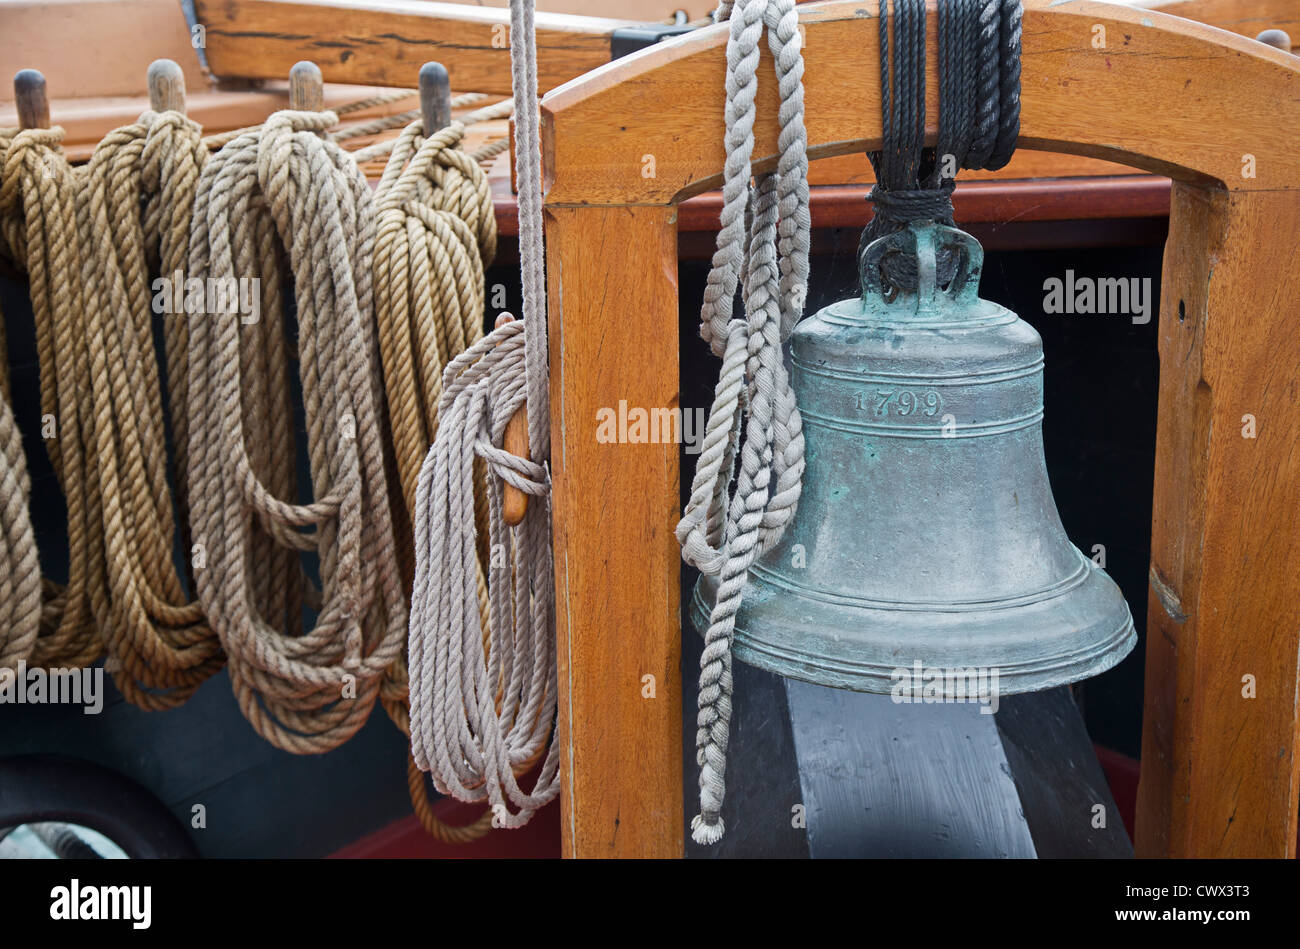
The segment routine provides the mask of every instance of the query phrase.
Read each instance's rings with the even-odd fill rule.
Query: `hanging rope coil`
[[[405,601],[394,549],[381,432],[378,350],[373,327],[370,264],[375,232],[370,190],[350,157],[321,134],[337,121],[333,113],[283,111],[272,115],[260,129],[233,140],[205,165],[194,212],[190,259],[191,276],[225,278],[261,274],[263,311],[278,323],[278,281],[274,280],[276,238],[287,252],[297,305],[299,358],[314,501],[300,506],[283,499],[292,492],[292,451],[286,458],[280,441],[289,415],[282,384],[288,364],[280,325],[249,329],[237,313],[210,313],[191,319],[189,346],[190,501],[194,540],[206,549],[207,566],[195,572],[200,600],[229,657],[232,683],[245,717],[273,744],[295,753],[318,753],[340,745],[366,722],[386,671],[402,648],[406,620]],[[305,599],[319,611],[314,629],[296,636],[293,597],[278,593],[279,582],[300,583],[298,558],[263,560],[253,534],[256,527],[284,551],[316,550],[322,587]],[[262,376],[261,390],[246,384]]]
[[[6,130],[0,133],[3,166],[0,170],[0,216],[4,229],[4,253],[16,268],[28,274],[40,368],[41,410],[46,449],[65,498],[69,552],[67,585],[63,587],[43,579],[39,636],[31,646],[30,662],[43,667],[86,666],[102,653],[98,627],[108,612],[100,494],[92,457],[93,405],[85,380],[90,376],[80,272],[82,252],[77,219],[77,178],[61,153],[62,128],[48,129]],[[23,609],[30,609],[30,576],[22,575]],[[30,617],[25,614],[18,627],[29,629],[15,638],[28,642]],[[14,482],[25,495],[24,479],[15,473]],[[18,503],[16,496],[6,495],[6,504]]]
[[[197,601],[190,601],[173,561],[176,531],[169,485],[161,379],[154,349],[150,266],[161,270],[168,302],[178,291],[188,251],[189,217],[205,153],[197,126],[177,112],[146,112],[138,123],[112,131],[96,148],[88,164],[79,170],[79,224],[84,255],[81,276],[86,302],[85,323],[95,424],[93,446],[102,497],[110,607],[102,632],[110,660],[106,665],[123,695],[136,705],[154,710],[178,706],[224,664],[224,657]],[[186,440],[185,411],[185,313],[165,317],[164,328],[179,484],[184,485]]]
[[[460,800],[490,802],[494,826],[519,827],[559,793],[559,755],[553,737],[556,719],[557,661],[553,632],[554,599],[549,496],[549,402],[540,175],[540,143],[532,0],[511,0],[511,30],[523,313],[523,320],[506,322],[453,359],[443,374],[436,434],[419,472],[413,517],[416,555],[409,642],[412,756],[421,770],[430,771],[435,788]],[[478,575],[483,534],[474,515],[476,496],[487,500],[488,617],[486,627],[480,614]],[[506,425],[518,410],[527,412],[530,458],[518,458],[502,448]],[[508,528],[503,518],[503,483],[532,497],[520,524]],[[521,787],[517,779],[540,763],[531,791]]]
[[[424,139],[420,123],[409,126],[399,137],[377,188],[375,264],[376,313],[396,461],[408,509],[413,511],[416,485],[422,461],[433,440],[444,368],[451,359],[482,337],[485,301],[484,268],[495,255],[497,231],[489,184],[483,170],[458,147],[465,128],[457,122]]]
[[[442,389],[442,373],[450,360],[482,337],[485,305],[484,268],[495,255],[497,231],[489,183],[481,167],[459,147],[465,130],[458,121],[426,138],[422,120],[409,125],[397,139],[376,191],[377,233],[374,260],[375,305],[393,451],[404,502],[398,544],[401,551],[412,550],[408,518],[414,514],[420,469],[438,423],[437,408]],[[458,843],[476,839],[491,829],[491,812],[464,828],[445,825],[433,815],[423,774],[411,757],[408,763],[408,785],[414,810],[427,832],[441,840]],[[392,668],[380,699],[396,724],[410,736],[409,681],[404,653]],[[488,630],[487,551],[483,543],[474,569],[482,629]],[[486,494],[479,491],[474,515],[481,526],[487,523]],[[409,578],[414,564],[403,564]]]
[[[422,466],[417,492],[415,529],[416,577],[412,598],[410,653],[412,753],[420,768],[431,772],[436,789],[464,801],[489,800],[497,826],[520,827],[558,792],[558,753],[551,739],[555,716],[557,661],[551,627],[553,588],[549,550],[549,503],[530,504],[522,524],[511,530],[502,519],[502,482],[508,483],[543,502],[550,500],[545,467],[500,449],[506,424],[526,399],[524,323],[510,321],[454,359],[445,373],[438,435]],[[487,462],[492,474],[483,480],[489,503],[489,541],[492,552],[489,622],[493,635],[486,638],[480,621],[475,566],[478,561],[473,515],[477,458]],[[521,789],[516,777],[532,768],[542,754],[546,755],[532,792]]]
[[[692,822],[693,837],[699,844],[715,843],[723,834],[722,808],[731,710],[731,639],[747,573],[754,560],[778,541],[797,506],[804,463],[802,425],[782,359],[782,347],[802,313],[807,291],[810,220],[803,104],[801,43],[794,0],[742,0],[719,7],[714,20],[729,19],[731,30],[727,48],[726,159],[721,224],[701,316],[702,335],[723,361],[689,500],[676,532],[686,562],[719,579],[717,598],[711,612],[701,664],[696,747],[700,789],[700,813]],[[781,99],[778,168],[750,185],[759,45],[765,28],[774,59]],[[736,284],[742,283],[743,314],[732,316]]]
[[[16,670],[17,664],[30,658],[40,632],[42,589],[38,551],[29,512],[31,486],[20,432],[13,416],[3,315],[0,311],[0,669]]]

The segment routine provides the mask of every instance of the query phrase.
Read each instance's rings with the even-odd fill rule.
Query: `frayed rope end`
[[[721,840],[725,831],[723,820],[719,817],[712,822],[706,822],[703,815],[698,815],[692,819],[692,837],[695,843],[705,846],[715,844]]]

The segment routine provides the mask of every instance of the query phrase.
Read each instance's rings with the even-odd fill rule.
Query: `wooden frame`
[[[318,64],[326,82],[409,86],[421,62],[435,58],[448,66],[457,89],[510,94],[508,35],[509,13],[503,0],[495,8],[424,0],[195,0],[196,16],[205,29],[205,50],[210,68],[219,77],[282,79],[297,60],[308,59]],[[609,61],[611,32],[621,27],[643,25],[634,19],[537,12],[539,86],[543,93]],[[1269,27],[1289,29],[1300,39],[1299,21],[1288,0],[1136,0],[1135,5],[1152,7],[1251,36]],[[624,2],[611,6],[623,10],[636,7]]]
[[[1151,11],[1095,3],[1025,0],[1021,146],[1120,162],[1173,178],[1159,330],[1161,368],[1148,621],[1143,757],[1136,844],[1141,856],[1295,856],[1297,816],[1297,655],[1300,644],[1300,553],[1293,521],[1300,506],[1300,332],[1300,275],[1291,264],[1300,223],[1300,157],[1291,141],[1300,113],[1298,60],[1248,39]],[[722,160],[726,28],[719,25],[613,63],[554,90],[543,101],[550,312],[554,501],[565,854],[572,856],[679,856],[683,849],[679,555],[672,531],[680,512],[677,447],[669,444],[605,445],[595,441],[596,411],[617,405],[674,406],[678,397],[677,203],[719,184]],[[806,38],[806,107],[811,158],[876,148],[880,140],[876,2],[835,2],[799,7]],[[777,99],[767,51],[759,79],[756,168],[774,166]],[[929,68],[938,62],[932,17]]]

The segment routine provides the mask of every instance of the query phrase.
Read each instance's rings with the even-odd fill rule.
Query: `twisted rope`
[[[374,260],[375,306],[393,452],[404,501],[399,536],[399,550],[412,550],[407,518],[414,516],[419,473],[438,423],[437,407],[442,390],[442,373],[450,360],[482,337],[485,305],[484,268],[495,254],[497,232],[488,179],[479,165],[459,147],[465,128],[458,122],[425,138],[422,122],[416,121],[399,136],[376,191],[377,233]],[[491,829],[491,812],[467,827],[449,827],[434,817],[424,777],[412,758],[408,764],[408,786],[415,811],[425,829],[439,839],[454,843],[475,839]],[[380,698],[391,717],[409,735],[409,679],[404,656],[398,655]],[[475,567],[480,620],[487,631],[486,544],[480,544]],[[486,496],[479,491],[474,515],[481,526],[487,523]],[[404,562],[404,572],[409,580],[413,566]]]
[[[782,346],[802,314],[807,292],[810,221],[803,103],[801,43],[794,0],[741,0],[720,5],[714,20],[729,19],[731,30],[727,48],[726,157],[721,225],[701,313],[701,334],[723,361],[688,504],[676,531],[686,562],[720,579],[701,658],[696,747],[701,811],[692,821],[692,837],[700,844],[716,843],[725,833],[721,810],[725,794],[725,767],[731,715],[731,642],[749,566],[778,540],[796,510],[804,464],[804,444],[800,418],[782,359]],[[750,185],[760,41],[765,27],[775,64],[781,100],[778,168]],[[733,298],[743,270],[742,316],[733,316]]]
[[[519,199],[523,320],[506,322],[451,360],[443,375],[433,443],[420,468],[414,505],[415,565],[409,644],[411,749],[416,766],[430,773],[437,791],[465,801],[489,801],[495,826],[519,827],[559,793],[559,755],[552,738],[556,721],[557,661],[553,631],[554,592],[550,538],[549,419],[535,38],[532,0],[511,0],[512,71],[516,125],[516,171]],[[530,458],[517,458],[502,449],[505,425],[519,410],[527,410]],[[503,483],[532,495],[523,522],[510,529],[503,520]],[[479,578],[484,546],[487,552],[487,623],[480,614]],[[487,499],[486,539],[474,513],[477,497]],[[522,788],[517,779],[540,763],[532,790]]]
[[[138,123],[112,131],[96,148],[87,166],[79,170],[79,225],[84,256],[81,269],[94,417],[93,448],[103,503],[103,530],[108,572],[109,614],[101,632],[110,658],[106,664],[123,696],[140,707],[155,710],[178,706],[225,663],[219,643],[206,622],[199,602],[189,601],[172,559],[176,531],[168,479],[161,381],[154,350],[149,261],[169,280],[180,280],[189,248],[189,219],[201,167],[206,157],[197,126],[178,112],[146,113]],[[185,483],[185,315],[166,317],[164,324],[179,485]]]
[[[877,179],[870,196],[875,212],[863,233],[859,248],[859,258],[869,244],[920,219],[953,226],[952,196],[957,168],[1001,169],[1013,154],[1019,129],[1019,92],[1022,3],[1018,0],[952,0],[939,4],[940,104],[938,152],[925,149],[925,56],[926,6],[924,0],[894,0],[892,18],[887,0],[881,0],[878,17],[882,100],[882,149],[869,155]],[[906,290],[916,288],[916,261],[908,255],[889,255],[883,265],[887,284]],[[950,249],[941,250],[937,264],[940,282],[950,280],[957,267],[957,255]]]
[[[18,269],[28,274],[40,368],[41,414],[54,425],[54,435],[44,442],[66,503],[69,554],[67,586],[62,588],[48,579],[42,581],[43,598],[37,640],[30,642],[31,577],[25,572],[30,562],[20,549],[22,530],[17,512],[10,515],[15,555],[23,566],[12,576],[15,589],[22,589],[22,605],[8,653],[16,657],[20,649],[30,648],[30,662],[45,667],[86,666],[102,655],[99,628],[107,617],[108,601],[99,485],[89,452],[93,449],[93,399],[85,382],[90,376],[79,261],[83,258],[77,219],[77,181],[60,148],[62,128],[0,131],[0,219],[3,223],[5,256]],[[4,496],[5,507],[25,506],[29,489],[18,470],[12,434],[6,452],[13,477]]]
[[[16,670],[19,662],[30,658],[40,632],[41,608],[41,575],[36,542],[29,514],[30,484],[21,436],[12,412],[3,313],[0,313],[0,456],[0,669]]]
[[[199,597],[228,655],[234,692],[247,719],[274,745],[296,753],[319,753],[338,746],[365,724],[386,672],[401,649],[406,619],[404,596],[394,548],[381,433],[378,351],[373,328],[370,265],[375,228],[369,188],[350,157],[321,134],[337,121],[334,114],[285,111],[223,148],[204,168],[193,216],[189,271],[194,278],[262,277],[262,321],[249,328],[235,312],[206,313],[191,320],[189,423],[191,446],[189,489],[194,540],[207,548],[207,567],[196,572]],[[300,506],[282,499],[292,493],[292,451],[284,452],[290,416],[283,384],[288,364],[280,319],[275,259],[277,238],[288,254],[297,304],[298,348],[314,501]],[[316,550],[322,587],[305,599],[319,611],[314,629],[297,636],[298,550]]]

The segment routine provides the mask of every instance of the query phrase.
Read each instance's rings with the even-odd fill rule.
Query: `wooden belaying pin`
[[[1255,39],[1259,42],[1272,46],[1288,53],[1292,52],[1292,42],[1290,36],[1286,31],[1279,29],[1267,29],[1258,34]]]
[[[151,63],[146,74],[151,108],[154,112],[160,113],[168,111],[185,112],[185,86],[183,70],[175,61],[163,58]]]
[[[522,405],[510,418],[503,433],[503,449],[514,456],[527,459],[529,455],[529,444],[526,411],[526,405]],[[503,521],[510,526],[515,526],[522,522],[527,512],[528,495],[507,483],[503,487]],[[512,321],[515,317],[508,313],[501,313],[496,319],[494,327],[498,328]]]
[[[22,69],[15,74],[13,83],[19,126],[23,129],[50,129],[50,112],[45,77],[39,71],[32,69]]]
[[[424,136],[429,136],[449,125],[451,120],[451,102],[449,74],[443,64],[436,62],[426,62],[419,71],[418,85]]]
[[[289,106],[291,110],[302,111],[322,111],[324,103],[323,78],[319,67],[312,62],[303,60],[296,63],[290,70]]]

